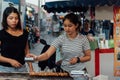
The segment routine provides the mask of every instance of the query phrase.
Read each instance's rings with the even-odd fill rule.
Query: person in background
[[[90,22],[87,18],[84,22],[84,26],[81,30],[80,33],[87,36],[90,41],[94,41],[93,35],[94,37],[95,35],[95,34],[93,30],[92,30],[90,26]]]
[[[53,36],[57,36],[55,37],[59,36],[60,32],[60,22],[59,24],[60,21],[58,16],[55,11],[54,14],[52,17],[52,26]]]
[[[26,54],[27,54],[31,53],[29,51],[28,44],[27,39],[28,41],[28,32],[26,30],[22,29],[20,17],[20,15],[16,8],[12,7],[8,7],[4,10],[3,14],[2,25],[2,30],[0,30],[0,44],[1,48],[0,63],[0,72],[27,72],[27,66],[26,68],[24,57],[25,59]],[[29,72],[33,72],[33,67],[31,63],[28,63],[29,68]]]
[[[108,40],[109,40],[110,31],[111,23],[110,25],[110,20],[104,20],[103,22],[102,33],[105,33],[105,39]]]
[[[109,39],[113,39],[113,23],[110,23],[110,34]]]
[[[62,57],[61,67],[63,70],[64,71],[69,73],[73,70],[81,70],[85,71],[86,68],[85,63],[85,62],[90,61],[91,57],[91,52],[89,42],[86,36],[83,35],[79,33],[79,27],[82,25],[79,25],[79,23],[78,16],[73,13],[70,13],[66,15],[63,20],[64,29],[65,33],[63,34],[62,34],[51,43],[50,47],[47,51],[42,54],[38,56],[37,56],[33,54],[28,54],[27,57],[32,57],[37,61],[43,61],[48,59],[53,55],[57,48],[60,48]],[[78,79],[80,80],[80,78]]]
[[[34,16],[32,11],[30,11],[29,11],[27,16],[26,14],[26,22],[32,25],[33,27],[34,23],[34,20],[35,22]]]

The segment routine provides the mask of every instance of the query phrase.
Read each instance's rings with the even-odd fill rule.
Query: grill
[[[62,73],[48,72],[35,72],[31,73],[30,74],[28,73],[0,73],[0,80],[73,80],[69,75],[68,73]]]

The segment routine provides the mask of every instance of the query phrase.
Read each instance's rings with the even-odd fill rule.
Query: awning
[[[48,13],[53,12],[62,12],[71,11],[78,12],[76,11],[80,12],[82,11],[86,12],[88,8],[89,7],[85,6],[84,7],[75,3],[75,1],[73,4],[73,1],[55,1],[53,2],[46,2],[44,6],[43,6],[45,10],[47,10]]]
[[[43,4],[44,9],[47,10],[48,13],[53,12],[65,12],[71,10],[69,11],[78,12],[82,12],[80,11],[86,12],[87,11],[89,6],[90,6],[94,7],[98,5],[101,6],[108,5],[109,6],[116,5],[120,5],[120,0],[66,0],[62,1],[56,1],[52,2],[54,1],[50,2],[46,2],[44,6]]]
[[[11,2],[15,4],[19,4],[20,1],[18,0],[5,0],[3,1]]]

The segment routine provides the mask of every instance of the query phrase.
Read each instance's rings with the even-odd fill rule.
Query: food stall
[[[104,46],[99,45],[97,41],[99,40],[94,41],[96,42],[90,42],[91,48],[92,51],[93,49],[92,55],[94,55],[94,59],[92,56],[93,59],[92,64],[92,66],[95,62],[95,66],[93,67],[95,70],[95,76],[96,76],[102,73],[103,72],[99,72],[103,70],[101,68],[100,70],[101,64],[100,64],[101,62],[99,61],[102,61],[101,59],[104,59],[102,58],[101,58],[101,54],[109,54],[109,52],[111,56],[111,54],[112,52],[112,57],[114,56],[113,54],[114,52],[113,45],[109,44],[109,43],[111,40],[108,41],[109,47],[110,48],[103,48]],[[64,10],[62,11],[64,12],[68,11],[68,9],[76,10],[75,13],[79,8],[81,11],[80,7],[76,8],[75,9],[75,5],[74,6],[73,3],[74,2],[74,4],[78,4],[80,5],[80,4],[84,6],[88,5],[94,5],[94,6],[98,5],[103,5],[107,4],[109,5],[116,4],[115,1],[117,0],[109,0],[109,2],[108,2],[105,0],[100,1],[105,3],[100,3],[100,4],[96,1],[97,2],[89,2],[90,0],[86,2],[88,3],[81,2],[79,2],[83,0],[75,0],[77,1],[72,0],[74,1],[73,2],[65,2],[64,4],[67,4],[65,5],[72,3],[72,4],[71,6],[66,8],[67,9],[62,9],[65,7],[61,4],[57,3],[59,2],[54,3],[59,5],[59,6],[53,5],[51,8],[51,5],[49,8],[49,3],[46,3],[44,6],[45,9],[46,7],[46,10],[50,10],[49,12],[55,12],[51,10],[55,10],[56,10],[57,7],[57,10],[59,10],[60,13],[60,10]],[[21,78],[22,75],[23,79],[25,76],[27,79],[31,79],[30,78],[34,80],[34,79],[37,80],[38,78],[38,77],[42,79],[50,79],[52,80],[51,77],[53,78],[57,78],[55,79],[58,80],[59,77],[60,79],[64,76],[48,76],[50,77],[46,76],[40,76],[39,74],[35,75],[32,74],[31,76],[29,73],[10,73],[12,74],[8,73],[1,73],[0,76],[1,78],[10,77],[17,78]],[[111,72],[112,71],[114,70],[111,70],[113,68],[113,64],[115,63],[111,62],[112,61],[113,61],[113,58],[111,59],[111,57],[109,58],[112,60],[110,60],[111,63],[110,64],[112,63],[112,68],[110,67]],[[72,79],[69,77],[65,77],[65,76],[63,77],[67,80],[70,79],[68,80]],[[88,11],[88,6],[87,8],[85,7],[84,7],[85,11],[84,11],[85,13],[87,9]],[[50,2],[50,4],[54,4],[52,3]],[[108,65],[107,61],[105,64],[107,63],[107,65]],[[105,71],[107,72],[107,68]],[[104,62],[106,61],[103,60],[103,61]],[[102,65],[106,66],[104,64]],[[94,71],[93,68],[92,71]],[[54,8],[53,6],[55,6]],[[90,64],[89,66],[91,66]]]

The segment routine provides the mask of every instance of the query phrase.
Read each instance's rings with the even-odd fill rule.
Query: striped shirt
[[[61,66],[62,69],[68,72],[71,72],[71,70],[81,70],[85,68],[85,64],[83,63],[77,63],[73,65],[69,64],[70,59],[77,56],[80,57],[84,56],[84,53],[82,53],[86,50],[90,49],[89,41],[88,40],[86,36],[79,34],[78,33],[77,37],[72,40],[71,40],[67,37],[65,33],[61,35],[52,42],[51,45],[55,47],[56,49],[59,48],[60,48],[62,57],[62,61],[63,59]]]

